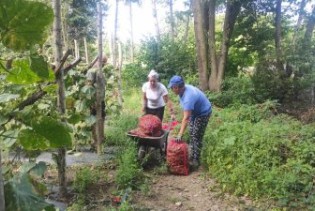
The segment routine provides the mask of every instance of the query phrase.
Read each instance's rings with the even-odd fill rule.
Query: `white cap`
[[[159,74],[154,70],[153,69],[149,72],[148,77],[151,78],[151,77],[157,79],[159,78]]]

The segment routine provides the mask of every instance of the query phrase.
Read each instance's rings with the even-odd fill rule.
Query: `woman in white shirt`
[[[148,75],[148,80],[147,82],[143,84],[142,88],[143,96],[143,106],[142,111],[146,114],[152,114],[157,116],[163,121],[165,106],[167,103],[170,110],[171,117],[174,121],[175,118],[172,105],[171,102],[168,97],[168,92],[166,88],[163,84],[159,82],[159,75],[155,70],[151,70],[149,74]]]

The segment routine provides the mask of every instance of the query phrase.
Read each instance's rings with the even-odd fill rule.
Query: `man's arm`
[[[191,110],[186,110],[188,111],[184,111],[183,114],[183,118],[181,123],[181,127],[179,133],[178,132],[178,137],[182,138],[183,135],[187,127],[188,123],[190,119],[191,114]]]

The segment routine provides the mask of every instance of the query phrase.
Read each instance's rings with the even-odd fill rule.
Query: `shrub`
[[[240,195],[248,195],[255,198],[271,198],[276,200],[281,207],[287,207],[297,209],[307,209],[315,206],[313,182],[315,150],[313,125],[303,125],[299,122],[285,115],[280,115],[274,116],[260,105],[255,107],[243,105],[237,108],[233,107],[218,111],[213,115],[210,124],[211,130],[208,130],[205,136],[205,142],[203,150],[203,160],[209,167],[211,173],[220,183],[222,188],[227,191],[231,191]]]
[[[74,190],[79,191],[77,192],[81,194],[84,193],[90,185],[97,182],[101,177],[99,171],[94,169],[93,171],[91,168],[92,167],[83,167],[83,168],[79,170],[76,173],[74,180],[73,186]]]
[[[217,106],[222,107],[226,107],[231,105],[240,104],[251,104],[255,103],[254,92],[254,88],[250,78],[246,76],[241,76],[237,77],[232,77],[225,79],[223,83],[222,92],[218,93],[207,93],[207,94],[213,103]]]
[[[276,65],[271,63],[266,62],[262,62],[262,63],[258,65],[256,70],[252,78],[252,80],[255,90],[255,97],[258,102],[263,102],[268,99],[277,100],[280,102],[282,102],[286,99],[292,98],[292,94],[294,93],[293,88],[293,81],[284,71],[277,69]]]
[[[141,174],[142,172],[136,156],[137,156],[136,144],[130,141],[126,148],[122,153],[119,160],[116,178],[116,181],[120,189],[124,189],[129,187],[134,188],[138,187],[141,182]]]

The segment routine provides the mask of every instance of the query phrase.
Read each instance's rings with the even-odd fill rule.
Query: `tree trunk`
[[[131,40],[130,47],[130,53],[131,61],[134,62],[134,42],[133,27],[133,16],[132,3],[131,1],[127,2],[129,3],[129,7],[130,23],[130,32],[131,38],[130,42]]]
[[[197,61],[199,77],[199,86],[201,90],[207,90],[208,88],[208,62],[207,41],[206,34],[204,30],[204,16],[202,4],[202,0],[193,0],[192,2],[194,17],[194,26],[196,45]]]
[[[313,9],[311,14],[307,22],[306,26],[306,30],[304,36],[304,42],[307,46],[309,43],[312,39],[314,29],[315,25],[315,6],[313,6]]]
[[[57,68],[60,64],[62,56],[62,45],[61,40],[62,42],[61,29],[61,17],[60,13],[61,9],[61,0],[54,0],[53,3],[54,15],[55,17],[53,27],[53,42],[55,58],[55,65]],[[66,152],[65,148],[60,148],[59,150],[58,148],[57,162],[58,174],[59,192],[61,196],[65,196],[67,192],[66,185]],[[65,114],[65,95],[63,75],[63,71],[62,67],[58,74],[56,74],[56,80],[58,87],[58,108],[61,115],[62,116],[66,115]]]
[[[117,68],[117,39],[118,22],[119,5],[119,0],[116,0],[115,15],[114,29],[114,33],[112,43],[112,51],[113,55],[112,56],[113,60],[113,64],[114,68]]]
[[[0,211],[5,211],[5,202],[4,187],[4,182],[2,174],[2,160],[1,149],[0,152]]]
[[[224,73],[227,61],[229,47],[230,41],[233,31],[237,17],[240,12],[242,4],[240,0],[236,1],[237,0],[229,0],[227,3],[225,16],[223,30],[223,34],[220,54],[218,58],[218,64],[216,54],[215,48],[214,27],[215,22],[213,17],[209,19],[209,26],[210,46],[211,70],[211,74],[209,84],[210,91],[221,92],[221,86],[223,81]],[[210,17],[214,16],[215,12],[215,2],[212,0],[210,2],[209,11]]]
[[[87,41],[86,37],[82,38],[84,39],[84,43],[85,55],[85,60],[86,64],[89,64],[89,60],[88,49]]]
[[[312,38],[315,25],[315,6],[313,6],[313,9],[311,14],[306,25],[306,32],[305,30],[303,45],[306,47],[303,49],[310,49],[311,43],[310,45]],[[315,104],[314,89],[315,85],[313,82],[311,93],[311,104],[313,105]]]
[[[61,19],[63,40],[64,45],[65,49],[69,49],[68,44],[69,46],[69,38],[67,33],[68,29],[66,18],[66,14],[67,14],[69,10],[69,6],[68,4],[64,4],[64,5],[61,11],[61,15],[62,19]]]
[[[186,19],[185,30],[183,40],[184,45],[186,45],[188,40],[190,25],[190,15],[187,15]]]
[[[103,71],[103,53],[102,32],[103,23],[102,16],[102,8],[101,3],[98,3],[98,57],[99,67],[96,76],[96,85],[97,83],[96,90],[96,130],[97,148],[97,152],[99,156],[102,152],[102,145],[104,138],[104,118],[102,114],[103,111],[102,104],[104,102],[105,94],[105,79]]]
[[[121,78],[122,66],[123,61],[122,48],[120,43],[119,43],[118,47],[119,55],[118,53],[119,57],[118,74],[118,102],[119,106],[122,106],[123,102],[122,93],[122,76]]]
[[[175,22],[174,18],[173,5],[173,0],[169,0],[169,4],[170,16],[170,22],[171,34],[171,38],[173,42],[175,38]]]
[[[159,22],[157,14],[157,11],[156,0],[152,0],[153,10],[153,15],[155,22],[156,35],[158,40],[160,40],[160,33]]]
[[[215,43],[215,13],[216,1],[214,0],[210,0],[209,3],[209,34],[208,32],[209,40],[209,51],[211,68],[211,72],[209,80],[209,89],[212,91],[219,91],[218,87],[221,86],[217,84],[217,79],[218,75],[217,68],[217,59]]]
[[[302,21],[304,17],[304,9],[306,5],[306,0],[302,0],[300,4],[299,10],[298,13],[298,18],[297,23],[295,27],[294,33],[292,41],[294,48],[297,46],[295,46],[297,35],[298,35],[298,31],[301,29]]]
[[[282,11],[281,13],[282,4],[282,0],[277,0],[276,5],[275,23],[275,44],[276,52],[277,66],[279,70],[283,70],[282,59],[281,41],[281,19]]]

